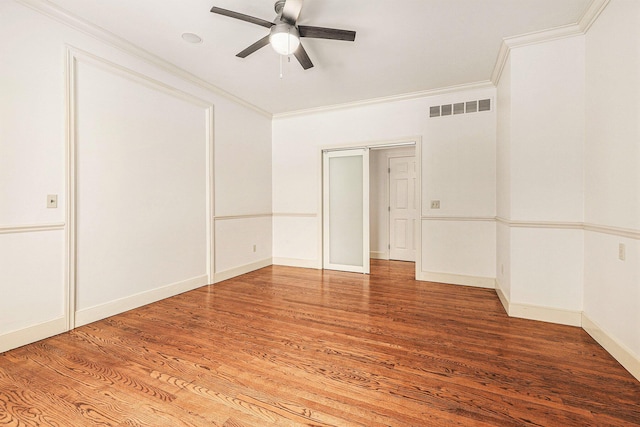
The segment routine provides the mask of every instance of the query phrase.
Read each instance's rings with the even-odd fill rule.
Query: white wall
[[[278,263],[293,265],[321,266],[320,237],[321,148],[395,141],[413,141],[418,137],[422,143],[423,254],[427,251],[444,252],[441,263],[431,256],[426,260],[430,269],[422,272],[487,278],[492,281],[495,276],[495,152],[495,111],[472,113],[449,117],[429,118],[429,107],[433,105],[490,98],[494,101],[495,89],[478,89],[464,92],[294,116],[275,118],[273,124],[273,160],[274,260]],[[431,210],[427,201],[435,198],[441,200],[442,208],[438,211]],[[450,234],[434,232],[446,228]],[[448,221],[444,226],[442,216]]]
[[[507,57],[497,88],[497,135],[496,176],[497,182],[496,193],[496,213],[498,220],[496,225],[497,239],[497,248],[496,281],[497,287],[507,299],[511,300],[511,228],[509,224],[511,216],[511,98],[511,58]]]
[[[248,268],[254,264],[260,264],[259,266],[271,265],[272,229],[272,221],[269,215],[261,216],[220,219],[215,222],[215,235],[216,241],[225,242],[221,245],[215,245],[220,249],[215,252],[216,274],[216,282],[238,275],[241,270]]]
[[[492,111],[457,115],[423,120],[424,143],[422,153],[422,258],[423,280],[494,287],[496,256],[496,127],[495,90],[480,95],[466,94],[451,98],[440,97],[433,100],[435,104],[487,98],[491,99]],[[430,209],[431,200],[440,200],[440,209]]]
[[[578,36],[551,42],[518,48],[511,50],[511,144],[510,148],[511,166],[511,220],[574,222],[582,221],[584,201],[583,186],[583,160],[582,151],[584,140],[584,37]]]
[[[0,3],[0,44],[2,93],[0,101],[0,314],[0,352],[66,330],[67,270],[69,263],[66,249],[67,215],[66,171],[65,68],[68,45],[88,56],[96,56],[103,65],[91,68],[80,59],[78,80],[71,83],[77,91],[78,195],[79,220],[93,220],[84,228],[79,224],[78,265],[93,256],[92,272],[109,267],[120,268],[108,283],[94,275],[78,295],[79,308],[103,306],[102,316],[206,283],[206,211],[205,141],[206,123],[204,104],[214,106],[215,214],[226,222],[215,241],[216,256],[227,264],[252,268],[254,259],[271,259],[271,224],[263,216],[271,212],[271,119],[171,73],[163,64],[156,65],[52,19],[15,1],[4,1]],[[257,251],[236,245],[236,234],[223,231],[236,220],[229,215],[240,215],[245,222],[237,227],[251,227],[261,245]],[[46,194],[58,194],[58,209],[45,208]],[[96,238],[113,233],[108,246],[92,246]],[[122,277],[138,279],[140,287],[123,288]],[[135,250],[145,251],[145,258],[133,257]],[[203,105],[194,106],[193,97],[203,100]],[[113,245],[117,238],[123,246]],[[88,248],[97,249],[92,256]]]
[[[215,134],[215,232],[215,281],[221,280],[271,264],[272,250],[272,221],[268,217],[272,212],[271,183],[271,118],[260,115],[239,105],[228,102],[222,112],[221,106],[216,103]],[[252,250],[255,243],[256,251]]]
[[[428,280],[469,285],[476,285],[493,288],[495,276],[495,245],[496,233],[495,220],[466,220],[459,217],[454,220],[442,219],[422,220],[423,249],[422,254],[422,271],[435,274],[423,275],[424,280]],[[455,276],[468,276],[469,282],[457,283],[464,278]]]
[[[585,35],[512,49],[498,85],[499,114],[498,119],[498,275],[499,293],[511,315],[581,325],[636,377],[640,378],[640,230],[640,58],[640,3],[628,0],[612,0]],[[620,258],[621,244],[626,253]]]
[[[640,143],[640,41],[638,30],[640,26],[640,3],[630,0],[612,0],[586,35],[586,82],[585,197],[585,270],[584,313],[588,320],[608,335],[621,352],[630,355],[635,367],[636,376],[640,376],[640,256]],[[618,255],[620,243],[626,246],[626,261],[619,260]],[[634,369],[630,364],[625,364],[630,370]]]
[[[77,323],[84,324],[102,317],[102,311],[95,313],[99,307],[127,297],[189,280],[201,285],[208,283],[207,205],[208,169],[207,153],[209,149],[207,110],[204,103],[181,98],[144,80],[134,79],[103,62],[94,63],[78,56],[74,65],[76,174],[76,295]]]
[[[500,119],[498,137],[498,205],[500,221],[498,238],[499,242],[498,282],[504,295],[513,303],[543,309],[556,309],[568,311],[573,323],[579,322],[579,314],[582,308],[583,271],[584,267],[582,233],[584,194],[583,188],[584,172],[583,148],[584,140],[584,37],[577,36],[513,49],[499,85]]]
[[[63,286],[64,270],[63,266],[64,252],[64,230],[53,230],[50,231],[0,234],[0,285],[2,289],[0,301],[0,334],[11,332],[64,318]],[[0,351],[6,348],[0,340]]]
[[[384,150],[372,150],[369,155],[370,165],[369,169],[370,173],[369,186],[370,184],[370,195],[369,199],[370,205],[370,244],[371,258],[384,259],[389,259],[388,240],[384,237],[388,235],[388,214],[384,212],[387,211],[388,204],[386,203],[388,190],[388,157]]]
[[[46,209],[46,194],[59,194],[58,205],[65,206],[64,185],[64,117],[62,47],[45,36],[36,36],[33,29],[46,27],[47,21],[12,2],[0,2],[0,55],[3,59],[0,69],[0,186],[0,229],[3,233],[0,240],[0,351],[23,344],[24,340],[15,332],[30,327],[39,328],[43,325],[52,325],[44,328],[48,334],[59,332],[65,328],[64,267],[65,240],[64,225],[65,218],[64,209]],[[21,228],[27,225],[54,225],[56,229],[49,231],[34,231],[33,227]],[[61,65],[57,68],[40,66],[57,60]]]

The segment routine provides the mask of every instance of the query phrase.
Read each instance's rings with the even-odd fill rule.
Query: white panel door
[[[341,151],[325,152],[323,160],[323,268],[369,274],[369,158],[367,148]]]
[[[389,200],[390,204],[389,215],[390,224],[389,228],[390,232],[390,260],[415,261],[415,234],[418,216],[416,202],[416,159],[414,155],[413,156],[389,158]]]

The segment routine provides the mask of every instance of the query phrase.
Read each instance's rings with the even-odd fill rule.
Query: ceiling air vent
[[[432,118],[444,116],[459,115],[459,114],[472,113],[486,111],[491,111],[491,99],[483,99],[481,100],[477,100],[451,104],[447,104],[439,106],[431,106],[429,110],[429,117]]]
[[[477,112],[478,110],[478,102],[476,101],[468,101],[470,102],[466,102],[466,113]]]

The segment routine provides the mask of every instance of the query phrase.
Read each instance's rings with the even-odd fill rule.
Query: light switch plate
[[[431,203],[431,209],[440,209],[440,200],[432,200]]]
[[[47,208],[57,208],[57,195],[47,195]]]

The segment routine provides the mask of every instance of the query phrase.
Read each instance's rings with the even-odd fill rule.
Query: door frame
[[[318,205],[317,215],[318,219],[317,238],[318,268],[323,270],[324,260],[324,221],[323,192],[324,188],[323,165],[324,151],[330,151],[346,150],[358,148],[366,148],[373,150],[411,146],[415,147],[417,183],[416,184],[416,201],[418,208],[418,225],[414,231],[414,235],[416,247],[415,276],[416,281],[421,276],[422,266],[422,224],[423,220],[422,197],[422,136],[409,136],[395,139],[363,142],[343,143],[341,144],[321,146],[317,152],[317,163],[320,172],[317,180],[318,190]]]

